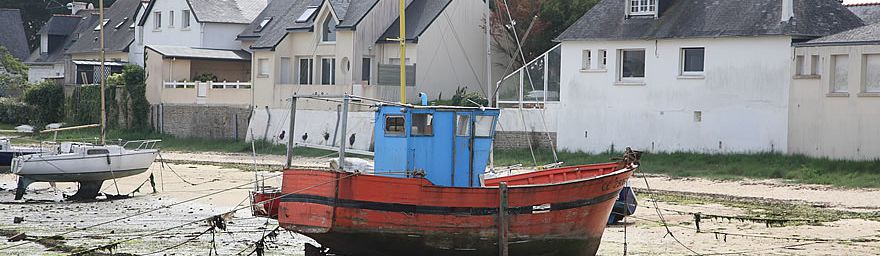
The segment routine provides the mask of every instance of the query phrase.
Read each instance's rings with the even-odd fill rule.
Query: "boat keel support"
[[[79,183],[79,188],[77,192],[73,195],[66,199],[73,200],[92,200],[96,198],[101,188],[104,181],[83,181]]]
[[[28,186],[34,182],[34,180],[21,176],[18,177],[18,182],[17,186],[14,200],[21,200],[26,191]]]

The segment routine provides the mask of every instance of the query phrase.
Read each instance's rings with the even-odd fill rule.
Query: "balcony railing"
[[[167,81],[163,83],[165,88],[189,89],[193,89],[200,85],[204,84],[207,88],[218,89],[248,89],[252,88],[252,82],[243,82],[239,81],[229,82],[230,81],[217,82],[207,81],[209,82],[193,81]]]
[[[521,105],[525,104],[532,105],[537,105],[549,102],[559,102],[560,95],[561,46],[557,45],[537,58],[528,63],[523,67],[506,76],[497,83],[496,101],[501,105]]]

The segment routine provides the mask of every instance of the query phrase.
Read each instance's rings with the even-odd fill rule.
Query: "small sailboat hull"
[[[0,171],[6,171],[10,170],[10,168],[12,161],[15,157],[26,155],[41,153],[42,151],[38,149],[22,149],[20,150],[16,150],[0,151]]]
[[[283,227],[309,236],[322,245],[342,255],[497,255],[499,250],[499,211],[501,190],[497,187],[478,187],[472,188],[436,186],[424,178],[402,178],[368,175],[360,175],[320,170],[287,170],[284,175],[278,218]],[[554,183],[511,185],[508,190],[507,233],[510,255],[594,255],[598,249],[605,226],[619,192],[628,178],[632,175],[633,168],[611,169],[590,171],[589,176],[574,177]]]
[[[14,160],[13,173],[36,181],[53,182],[68,182],[99,181],[115,179],[141,174],[147,170],[158,155],[158,150],[147,150],[141,152],[122,154],[110,154],[87,156],[76,154],[44,155],[38,154],[22,157]]]

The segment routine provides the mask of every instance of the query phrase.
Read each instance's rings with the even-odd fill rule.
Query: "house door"
[[[197,82],[197,94],[196,103],[199,104],[205,104],[209,85],[207,82]]]
[[[455,116],[454,157],[453,187],[471,187],[480,185],[474,182],[481,171],[474,170],[473,165],[474,160],[473,149],[474,144],[473,121],[473,113],[469,112],[458,112]]]

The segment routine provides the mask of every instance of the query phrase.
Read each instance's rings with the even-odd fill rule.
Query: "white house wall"
[[[872,45],[862,46],[796,47],[796,55],[804,56],[805,62],[812,61],[810,56],[819,55],[819,76],[814,78],[795,78],[792,83],[791,92],[789,138],[789,149],[790,153],[826,158],[857,160],[873,160],[880,159],[880,118],[880,95],[862,92],[862,84],[864,71],[863,54],[880,54],[880,46]],[[848,73],[848,94],[830,95],[831,64],[830,56],[849,54]],[[805,63],[807,71],[811,70],[810,63]]]
[[[234,39],[246,28],[247,24],[214,23],[204,23],[201,43],[200,47],[204,48],[215,49],[242,50],[242,46],[240,41]]]
[[[181,19],[183,10],[190,10],[186,0],[159,0],[154,2],[154,6],[146,18],[143,28],[145,45],[159,45],[186,46],[197,47],[202,46],[202,32],[203,27],[198,24],[195,18],[195,15],[191,13],[190,18],[190,28],[182,28],[183,23]],[[162,26],[159,30],[154,29],[155,19],[156,19],[155,12],[161,12]],[[174,27],[169,27],[169,12],[174,10]],[[235,41],[235,36],[223,40],[227,41]]]
[[[616,151],[628,146],[642,150],[659,151],[736,152],[785,151],[787,146],[788,94],[792,53],[790,37],[766,37],[689,39],[674,39],[654,41],[566,41],[562,45],[561,98],[562,109],[558,121],[559,149],[571,151],[602,152],[614,146]],[[620,85],[615,83],[617,75],[617,49],[641,48],[646,50],[646,76],[644,85]],[[678,79],[680,47],[705,47],[705,79]],[[580,72],[583,49],[608,49],[607,72]],[[702,122],[695,119],[695,111],[702,112]]]
[[[333,146],[333,134],[337,134],[337,143],[342,134],[337,128],[337,111],[304,110],[298,110],[296,114],[295,130],[293,134],[295,142],[319,145]],[[290,110],[282,108],[277,109],[255,108],[249,126],[247,137],[248,142],[254,139],[262,140],[264,139],[277,144],[287,144],[287,136],[289,136]],[[370,150],[373,137],[373,123],[375,112],[350,112],[348,115],[346,144],[353,133],[355,137],[355,142],[352,146],[347,143],[347,147],[362,150]],[[280,136],[282,131],[286,134],[283,140]],[[330,139],[324,138],[325,132]],[[302,139],[307,133],[306,140]]]

